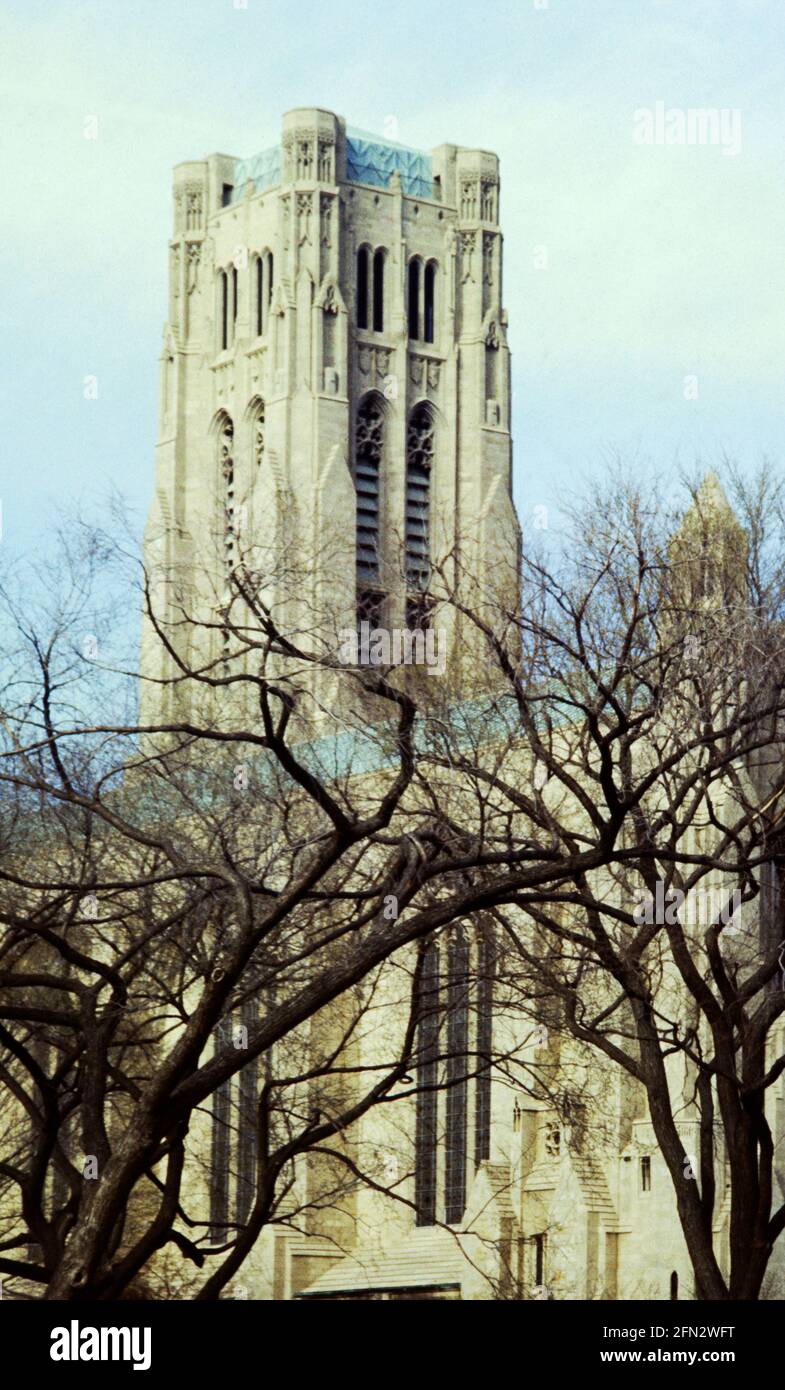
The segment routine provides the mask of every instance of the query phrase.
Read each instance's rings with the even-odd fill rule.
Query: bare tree
[[[764,1098],[785,1066],[769,1052],[785,997],[778,985],[783,930],[775,889],[781,863],[781,576],[771,556],[771,478],[763,481],[743,528],[700,489],[678,535],[666,509],[620,482],[578,514],[571,542],[553,564],[527,552],[520,607],[476,586],[476,603],[450,585],[455,565],[435,566],[432,623],[451,609],[485,646],[487,667],[476,672],[477,699],[460,702],[448,679],[424,691],[409,669],[347,663],[316,612],[288,624],[258,563],[239,561],[218,604],[200,605],[174,575],[165,617],[147,584],[148,624],[164,655],[158,682],[171,696],[160,719],[116,718],[94,718],[101,687],[85,684],[91,660],[74,639],[89,624],[101,652],[112,616],[95,610],[88,576],[114,552],[91,541],[71,560],[65,605],[51,601],[45,629],[9,599],[17,633],[4,712],[0,1015],[4,1078],[34,1137],[27,1159],[12,1153],[1,1173],[20,1194],[0,1254],[0,1269],[38,1283],[52,1299],[113,1298],[130,1288],[165,1244],[205,1273],[200,1296],[213,1297],[237,1273],[263,1226],[283,1217],[297,1155],[320,1150],[326,1176],[318,1201],[339,1206],[346,1181],[374,1182],[345,1138],[364,1113],[411,1091],[423,1005],[418,983],[423,943],[456,920],[489,915],[499,924],[499,995],[530,1025],[547,1016],[557,1030],[621,1068],[641,1087],[670,1175],[701,1298],[756,1297],[785,1214],[774,1198],[774,1142]],[[254,1131],[254,1168],[243,1167],[242,1219],[206,1220],[183,1197],[186,1169],[216,1166],[198,1142],[199,1117],[235,1077],[245,1077],[243,1132]],[[409,962],[389,1042],[371,1062],[352,1047],[387,962]],[[731,1196],[731,1265],[726,1281],[712,1240],[719,1136],[728,1160]],[[564,1077],[511,1052],[492,1060],[535,1096],[565,1097]],[[700,1142],[694,1169],[675,1113],[674,1058],[693,1087]],[[721,897],[709,920],[694,923],[681,908],[710,880]],[[102,670],[121,682],[122,665],[108,640]],[[744,927],[737,933],[726,906],[740,892]],[[302,586],[293,562],[289,588]]]

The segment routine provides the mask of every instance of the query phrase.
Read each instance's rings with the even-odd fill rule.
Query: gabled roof
[[[459,1288],[466,1265],[457,1240],[450,1232],[438,1227],[424,1227],[416,1230],[386,1252],[347,1256],[318,1277],[312,1284],[299,1292],[298,1298],[326,1297],[357,1292],[434,1288]]]

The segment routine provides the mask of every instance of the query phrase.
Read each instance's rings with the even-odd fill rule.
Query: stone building
[[[494,154],[445,144],[428,154],[353,131],[331,112],[307,108],[285,114],[280,144],[244,161],[221,153],[175,167],[174,224],[169,249],[169,308],[163,343],[155,493],[145,538],[155,600],[175,647],[193,640],[176,620],[184,594],[196,615],[214,620],[207,659],[221,660],[220,618],[235,565],[251,555],[274,608],[313,643],[331,644],[358,623],[410,633],[426,631],[441,575],[454,592],[471,583],[475,604],[516,594],[519,532],[513,504],[507,316],[503,304],[499,168]],[[249,1298],[692,1298],[692,1275],[667,1168],[657,1150],[641,1090],[595,1056],[586,1074],[583,1113],[592,1128],[592,1143],[580,1143],[563,1115],[525,1100],[504,1077],[480,1076],[385,1119],[372,1113],[352,1141],[411,1205],[403,1206],[366,1187],[352,1194],[340,1233],[316,1215],[302,1229],[267,1229],[238,1279]],[[522,1041],[486,991],[452,1023],[478,1052],[505,1035],[533,1066],[567,1045],[553,1039]],[[474,929],[440,942],[430,968],[448,983],[482,968],[483,934]],[[468,697],[478,678],[472,634],[452,615],[446,635],[452,685]],[[211,1158],[221,1171],[204,1195],[223,1214],[242,1201],[214,1111]],[[143,676],[166,680],[174,665],[147,626],[143,641]],[[142,684],[142,721],[171,714],[178,698],[159,683]],[[319,713],[330,709],[331,690],[322,672],[311,735],[319,738]],[[694,1149],[695,1120],[684,1098],[684,1148]],[[717,1247],[727,1239],[727,1209],[718,1202]],[[777,1139],[785,1126],[782,1099],[778,1100]],[[576,1054],[557,1063],[586,1068]]]
[[[327,640],[359,617],[397,631],[427,626],[425,577],[430,567],[443,562],[446,582],[455,584],[459,564],[486,593],[501,586],[514,593],[519,530],[513,506],[507,320],[503,305],[498,159],[488,152],[444,145],[427,154],[348,130],[343,119],[319,109],[297,109],[284,116],[280,144],[246,161],[219,154],[178,165],[174,172],[174,225],[169,250],[169,307],[161,359],[160,412],[154,497],[146,534],[146,557],[160,613],[172,620],[175,589],[207,617],[220,610],[230,570],[251,551],[284,620]],[[445,636],[455,677],[471,673],[472,638],[453,627]],[[166,676],[166,658],[147,629],[144,651],[146,675]],[[160,687],[143,688],[143,718],[162,713]]]

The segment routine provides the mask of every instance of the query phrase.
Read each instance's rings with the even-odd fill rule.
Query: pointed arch
[[[226,410],[220,410],[214,418],[211,431],[214,441],[217,491],[222,500],[222,542],[224,583],[228,593],[232,572],[236,563],[235,488],[235,449],[233,420]]]
[[[249,419],[251,430],[252,469],[251,475],[252,479],[264,461],[265,457],[266,411],[264,400],[259,396],[255,396],[250,404],[249,409]]]

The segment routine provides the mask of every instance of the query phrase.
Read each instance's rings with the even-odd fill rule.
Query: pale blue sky
[[[400,142],[426,149],[445,141],[496,149],[501,159],[506,282],[513,364],[516,499],[524,521],[616,451],[649,469],[714,460],[723,449],[752,464],[764,453],[781,458],[785,409],[785,0],[553,0],[541,10],[534,0],[399,0],[373,5],[355,0],[249,0],[245,10],[226,0],[26,0],[2,5],[2,77],[0,84],[4,232],[0,279],[5,429],[1,479],[6,548],[43,543],[54,520],[117,485],[143,517],[152,484],[158,360],[164,314],[171,165],[216,149],[245,158],[277,140],[282,112],[297,105],[327,106],[365,130],[382,132],[387,117],[396,117]],[[633,142],[633,111],[656,104],[740,109],[742,150],[732,158],[716,147],[640,147]],[[98,400],[83,400],[83,378],[98,377]],[[699,399],[684,399],[684,377],[697,376]],[[96,116],[98,139],[83,138],[85,119]],[[539,247],[547,248],[548,270],[534,268]]]

